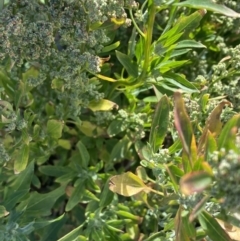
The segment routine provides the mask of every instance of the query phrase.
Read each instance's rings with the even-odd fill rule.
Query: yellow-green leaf
[[[144,191],[148,192],[150,188],[146,186],[142,180],[137,176],[131,172],[128,172],[123,174],[114,176],[110,178],[109,185],[109,189],[113,192],[117,193],[124,196],[132,196],[142,191]]]
[[[117,82],[117,80],[103,75],[99,74],[98,74],[95,76],[99,78],[99,79],[111,82]]]
[[[14,163],[14,170],[15,174],[17,174],[24,170],[27,166],[28,161],[29,157],[29,144],[24,144],[17,152],[16,159]]]
[[[77,126],[81,132],[85,134],[86,136],[93,137],[101,135],[106,135],[105,131],[101,128],[94,124],[88,121],[82,121],[81,124],[82,125],[78,124],[77,125]]]
[[[4,206],[0,205],[0,218],[7,216],[9,213]]]
[[[88,108],[92,110],[93,111],[108,111],[113,109],[114,108],[118,109],[118,105],[115,103],[111,101],[104,99],[103,99],[99,101],[93,101],[89,103]]]
[[[53,120],[48,120],[47,125],[47,131],[48,135],[54,139],[59,139],[62,135],[62,131],[64,124],[62,121],[60,121],[52,119]]]
[[[58,141],[58,145],[67,150],[70,150],[71,148],[71,144],[70,140],[63,139],[59,139]]]

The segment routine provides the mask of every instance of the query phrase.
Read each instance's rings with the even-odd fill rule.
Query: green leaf
[[[85,186],[84,184],[84,180],[83,180],[74,188],[73,192],[72,192],[70,197],[65,208],[65,209],[67,212],[73,209],[80,201],[84,193]]]
[[[77,171],[73,170],[70,171],[63,175],[59,177],[55,180],[57,183],[66,184],[73,180],[77,175],[78,174]]]
[[[176,79],[164,78],[164,83],[165,83],[170,86],[175,86],[175,87],[178,91],[180,88],[183,92],[188,93],[195,93],[199,92],[195,87],[193,84],[190,88],[185,86],[186,85],[184,84],[188,85],[187,81],[187,79],[185,83],[183,81],[183,84]]]
[[[162,73],[168,72],[170,70],[174,68],[176,68],[186,64],[188,61],[189,60],[184,60],[178,61],[171,60],[167,61],[164,61],[162,62],[153,69],[158,70]]]
[[[124,232],[121,230],[119,230],[110,226],[111,225],[104,225],[103,229],[105,234],[109,236],[111,239],[111,240],[118,241],[122,241],[122,240],[119,236],[118,232]]]
[[[118,41],[108,46],[105,46],[101,51],[101,53],[105,53],[117,48],[118,47],[120,46],[120,41]]]
[[[11,100],[15,100],[14,99],[16,95],[16,90],[15,92],[16,84],[15,82],[14,84],[14,80],[13,80],[8,77],[6,72],[1,68],[0,71],[0,86],[2,86],[4,88],[5,92],[10,98]]]
[[[11,210],[15,205],[16,203],[20,202],[20,201],[29,191],[33,176],[34,172],[34,163],[32,160],[25,170],[20,173],[21,174],[16,175],[16,179],[14,181],[10,186],[7,191],[7,193],[4,201],[3,204],[5,206],[7,210]]]
[[[60,79],[55,78],[55,79],[52,80],[51,87],[52,89],[57,90],[61,92],[65,91],[64,90],[64,81]]]
[[[148,180],[148,176],[145,168],[141,166],[138,166],[136,170],[136,173],[139,178],[145,182],[149,181]]]
[[[0,0],[0,10],[1,12],[4,6],[4,0]]]
[[[114,162],[121,160],[125,158],[127,153],[128,152],[130,147],[132,144],[132,142],[127,138],[122,138],[121,140],[116,143],[116,144],[112,149],[110,156],[110,160]]]
[[[115,103],[111,101],[104,99],[102,99],[98,101],[93,101],[89,103],[88,108],[92,110],[93,112],[98,111],[109,111],[115,108],[116,109],[118,109],[118,105]]]
[[[121,217],[122,217],[133,220],[134,221],[138,223],[139,225],[143,220],[143,218],[139,216],[134,215],[131,213],[126,211],[119,210],[115,212],[115,213]]]
[[[88,202],[93,200],[99,202],[100,201],[98,197],[92,192],[88,190],[85,188],[83,192],[83,201]]]
[[[103,208],[107,206],[112,202],[114,195],[114,193],[109,190],[109,182],[110,180],[108,179],[104,186],[103,191],[101,193],[100,197],[100,201],[99,205],[102,209]]]
[[[4,206],[0,205],[0,218],[7,216],[9,213]]]
[[[40,172],[45,175],[55,177],[59,177],[65,174],[68,174],[72,169],[66,166],[58,166],[47,165],[43,166],[40,166],[39,169]]]
[[[174,115],[175,125],[182,143],[183,149],[187,156],[189,161],[188,166],[185,166],[185,172],[187,172],[192,169],[193,165],[193,163],[196,159],[196,145],[195,138],[193,134],[193,131],[189,117],[186,111],[183,99],[180,92],[175,92],[174,95],[174,105],[175,103],[174,111]]]
[[[182,211],[181,215],[182,219],[182,229],[183,227],[188,237],[194,240],[196,236],[196,230],[195,225],[191,222],[189,220],[189,215],[190,217],[189,211]]]
[[[112,192],[117,193],[124,196],[132,196],[142,191],[146,191],[147,192],[149,191],[149,187],[144,184],[144,183],[139,177],[132,173],[130,172],[128,172],[123,174],[114,176],[110,178],[109,183],[109,188]]]
[[[174,27],[169,30],[162,35],[159,39],[160,40],[157,40],[162,42],[164,40],[166,44],[172,38],[178,34],[183,32],[183,30],[185,35],[186,35],[193,30],[195,30],[198,26],[201,20],[206,13],[207,12],[203,10],[199,10],[188,16],[184,16],[180,18],[174,26]]]
[[[235,142],[236,144],[236,136],[238,129],[239,127],[240,129],[240,114],[233,116],[225,125],[218,139],[218,145],[219,149],[224,148],[227,150],[235,149],[237,148]]]
[[[43,234],[41,237],[41,241],[57,240],[58,234],[62,227],[66,222],[67,218],[66,218],[65,214],[64,214],[59,217],[55,219],[49,221],[47,220],[44,222],[35,222],[34,227],[35,229],[40,228],[41,225],[45,225],[41,227],[43,228],[44,226],[45,228],[41,230],[39,230],[39,233]],[[48,227],[45,227],[46,226]]]
[[[99,79],[111,82],[117,82],[117,80],[103,75],[99,74],[98,74],[95,76],[99,78]]]
[[[155,113],[153,119],[150,133],[149,142],[150,143],[152,147],[154,152],[156,152],[161,146],[165,138],[168,128],[169,121],[169,117],[170,105],[167,96],[163,96],[159,102],[158,103],[156,107]]]
[[[203,148],[204,148],[207,140],[208,131],[210,131],[213,136],[216,137],[218,136],[222,128],[222,124],[220,118],[222,111],[226,104],[227,105],[231,105],[230,101],[224,100],[220,102],[217,107],[214,108],[214,109],[209,116],[206,122],[204,129],[199,141],[198,148],[198,153],[201,153]]]
[[[210,159],[212,154],[215,150],[216,152],[218,148],[216,140],[212,134],[212,133],[208,131],[207,135],[206,148],[204,152],[205,152],[205,160],[208,161],[210,156]]]
[[[73,241],[82,233],[81,230],[84,224],[84,223],[82,224],[73,230],[71,231],[63,237],[57,240],[58,241]]]
[[[165,235],[163,231],[159,232],[158,232],[151,235],[146,239],[143,240],[145,241],[160,241],[164,240]]]
[[[181,178],[184,174],[183,170],[176,166],[177,165],[169,164],[168,167],[170,171],[172,174],[173,175],[176,177]]]
[[[182,211],[183,213],[181,205],[178,210],[177,214],[175,218],[175,229],[176,237],[176,241],[190,241],[190,235],[189,237],[187,230],[185,229],[189,227],[184,226],[183,222]]]
[[[176,45],[175,49],[188,48],[206,48],[206,46],[200,43],[195,41],[196,40],[185,40],[178,42]]]
[[[239,18],[240,16],[240,14],[227,7],[226,6],[214,3],[212,0],[200,0],[202,1],[196,0],[189,0],[182,2],[172,4],[175,5],[180,6],[193,8],[198,9],[205,9],[211,11],[228,16],[228,17]]]
[[[90,156],[89,153],[86,148],[84,144],[80,141],[76,144],[77,149],[78,148],[80,155],[79,157],[81,161],[82,167],[87,168],[88,165],[90,160]]]
[[[62,121],[55,120],[51,119],[53,120],[48,120],[47,125],[47,132],[50,137],[54,139],[58,139],[61,138],[62,134],[62,132],[64,124]]]
[[[51,209],[59,197],[60,197],[65,194],[65,186],[63,185],[50,192],[45,194],[41,194],[36,192],[31,193],[30,197],[28,200],[24,201],[18,206],[18,210],[22,210],[25,206],[26,208],[24,215],[33,216],[38,215],[43,216],[50,215],[51,213]]]
[[[24,170],[27,166],[28,161],[29,157],[29,144],[23,144],[23,145],[20,150],[17,151],[16,160],[15,158],[14,167],[14,173],[17,174]]]
[[[114,136],[118,134],[126,129],[126,127],[125,128],[124,130],[124,126],[125,126],[123,121],[121,120],[113,120],[110,124],[107,130],[107,132],[110,137]]]
[[[190,47],[189,49],[176,49],[172,51],[170,56],[169,59],[173,59],[174,58],[185,54],[189,52],[190,51],[191,51]]]
[[[58,145],[67,150],[71,150],[71,141],[69,140],[63,139],[59,139],[58,141]]]
[[[115,51],[116,53],[117,58],[119,61],[123,66],[126,70],[129,75],[134,77],[135,78],[139,77],[138,76],[138,68],[137,64],[132,61],[129,57],[129,56],[118,51]]]
[[[197,217],[203,229],[207,234],[212,241],[232,241],[232,240],[228,235],[221,227],[218,223],[208,212],[204,211]]]
[[[212,176],[208,173],[201,171],[197,171],[199,172],[192,172],[185,175],[181,178],[180,183],[180,188],[182,193],[186,195],[190,195],[196,192],[201,192],[205,189],[211,184],[213,180]]]

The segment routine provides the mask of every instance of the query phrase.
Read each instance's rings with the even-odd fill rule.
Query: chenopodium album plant
[[[167,97],[163,97],[158,105],[150,137],[150,144],[153,157],[165,161],[160,167],[148,157],[139,141],[145,134],[145,128],[150,126],[150,115],[153,111],[150,105],[140,106],[137,97],[142,93],[153,90],[157,97],[144,100],[156,102],[165,93],[169,95],[179,88],[188,93],[198,93],[199,89],[182,75],[174,72],[175,68],[185,66],[189,60],[176,60],[194,48],[206,48],[189,36],[199,25],[206,12],[203,8],[231,17],[240,17],[237,13],[223,6],[207,1],[187,1],[181,2],[148,0],[141,4],[135,18],[132,11],[139,6],[135,1],[92,0],[87,1],[75,0],[12,0],[6,1],[0,0],[0,55],[1,67],[0,71],[1,141],[0,149],[1,171],[1,199],[0,214],[1,218],[0,235],[1,240],[56,240],[63,241],[86,240],[155,240],[160,236],[170,240],[176,236],[180,240],[197,237],[212,236],[208,221],[214,219],[209,209],[216,203],[222,205],[217,211],[229,206],[234,195],[224,200],[225,192],[217,180],[223,180],[224,173],[218,167],[217,161],[221,161],[223,168],[227,159],[233,159],[234,153],[218,149],[212,129],[204,132],[198,156],[189,122],[181,123],[187,119],[182,106],[177,106],[175,115],[177,129],[181,138],[169,149],[170,153],[165,150],[156,153],[165,138],[169,105]],[[130,173],[110,178],[110,190],[126,195],[137,194],[139,202],[128,202],[121,204],[120,199],[109,190],[109,174],[120,164],[119,170],[128,169],[136,164],[137,156],[132,144],[143,158],[142,166],[151,167],[157,181],[147,176],[146,170],[140,166],[137,171],[141,179]],[[133,23],[132,33],[128,45],[127,54],[120,52],[120,41],[114,42],[116,31],[120,26],[129,26],[130,22],[124,8],[129,8],[129,15]],[[125,70],[114,73],[114,78],[109,74],[110,66],[105,55],[118,47],[115,55]],[[170,17],[160,35],[154,18],[164,9],[170,9]],[[179,17],[178,6],[201,9]],[[108,111],[118,106],[128,106],[121,98],[121,93],[130,105],[126,109],[121,109],[115,116]],[[221,220],[233,221],[234,217],[228,213],[222,213]],[[158,215],[162,212],[164,217],[159,225],[163,227],[163,231],[158,233]],[[123,168],[120,162],[124,159],[130,160],[129,166]],[[211,166],[202,160],[204,155],[212,161]],[[223,230],[216,226],[223,238],[228,237]],[[180,96],[176,94],[176,103],[182,103]],[[235,142],[223,142],[230,148]],[[194,224],[203,226],[195,232]],[[176,232],[174,233],[174,214],[176,218]],[[154,196],[151,200],[147,200],[147,193]],[[234,132],[226,130],[227,134],[234,136]],[[125,183],[134,182],[133,188]],[[182,157],[177,155],[183,147]],[[149,209],[143,208],[143,200]],[[191,196],[195,191],[201,195]],[[144,183],[151,180],[151,186]],[[161,115],[162,107],[167,108]],[[194,223],[187,221],[190,216]],[[174,162],[169,162],[175,154]],[[236,166],[228,172],[237,170]],[[180,188],[177,181],[181,178]],[[149,230],[154,234],[149,237]],[[232,190],[230,184],[227,190]],[[144,221],[142,211],[146,217]]]
[[[171,217],[170,222],[164,228],[164,232],[175,231],[175,240],[181,241],[186,240],[206,240],[203,238],[209,238],[214,241],[223,240],[240,240],[240,232],[239,221],[236,216],[239,215],[239,190],[240,154],[239,150],[240,141],[239,137],[240,119],[239,114],[233,116],[223,127],[220,118],[223,109],[225,105],[232,105],[229,101],[223,100],[219,104],[211,113],[206,121],[206,124],[198,141],[196,141],[190,119],[185,108],[184,101],[180,92],[175,92],[174,97],[174,121],[179,137],[169,149],[160,149],[168,129],[170,106],[170,100],[164,95],[159,102],[154,116],[148,145],[139,147],[138,152],[142,160],[141,165],[137,168],[136,173],[128,172],[111,177],[109,183],[109,189],[114,192],[127,197],[133,196],[138,200],[144,201],[149,208],[153,210],[163,207],[166,208],[165,212]],[[165,234],[161,231],[154,234],[145,240],[164,240]],[[147,175],[147,169],[151,169],[155,178],[155,181]],[[155,194],[155,201],[148,197],[151,193]]]

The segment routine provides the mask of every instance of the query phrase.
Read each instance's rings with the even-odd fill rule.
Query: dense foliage
[[[223,241],[240,240],[240,188],[240,141],[239,137],[240,119],[239,109],[240,43],[240,4],[236,1],[189,0],[185,1],[166,0],[0,0],[0,172],[0,241],[25,241],[29,240],[54,241],[101,241],[136,240],[153,241],[170,240],[183,241],[203,240]]]

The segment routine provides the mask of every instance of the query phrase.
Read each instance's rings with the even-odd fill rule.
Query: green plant
[[[176,108],[175,115],[171,110],[171,96],[180,88],[185,94],[185,102],[192,121],[192,128],[197,140],[202,135],[203,153],[207,153],[218,184],[212,187],[211,194],[218,194],[216,202],[201,201],[211,209],[222,210],[218,201],[231,191],[231,184],[223,190],[221,184],[224,174],[218,167],[217,160],[225,165],[226,160],[237,157],[238,153],[215,148],[214,136],[207,135],[203,125],[206,118],[215,107],[219,109],[218,100],[223,99],[227,91],[234,94],[230,100],[234,105],[238,103],[238,94],[233,85],[238,79],[238,50],[239,38],[235,37],[238,30],[237,20],[224,19],[222,15],[231,18],[239,18],[239,14],[228,8],[210,1],[178,1],[88,0],[0,0],[0,169],[0,240],[39,240],[43,241],[104,240],[157,240],[158,236],[169,241],[174,239],[174,218],[184,208],[190,212],[196,203],[203,198],[200,194],[180,199],[178,191],[189,179],[179,186],[177,181],[192,168],[188,165],[189,153],[181,157],[181,150],[189,147],[184,138],[180,141],[172,123],[178,110],[184,110],[183,105]],[[140,187],[134,198],[125,198],[114,194],[116,182],[122,181],[122,177],[133,179]],[[233,223],[233,216],[228,215],[229,205],[236,196],[232,193],[225,202],[226,216],[222,211],[220,219]],[[226,126],[238,124],[226,121],[239,110],[235,107],[223,110],[223,122]],[[231,26],[230,33],[221,30],[216,23],[223,19],[221,27]],[[231,172],[238,169],[236,163],[224,171]],[[235,146],[234,132],[227,145]],[[222,62],[227,63],[223,72],[218,72]],[[218,61],[220,66],[214,67],[215,72],[207,73]],[[136,169],[141,179],[130,173]],[[232,58],[221,60],[229,52]],[[221,81],[225,88],[215,88]],[[225,83],[234,77],[230,86]],[[170,198],[165,198],[167,193],[171,193]],[[238,7],[228,3],[237,11]],[[213,16],[212,11],[221,14]],[[205,151],[207,145],[212,151]],[[201,170],[211,170],[205,166]],[[199,176],[210,180],[209,176]],[[109,191],[109,179],[112,186]],[[177,123],[182,122],[180,116]],[[160,161],[160,167],[155,166]],[[147,180],[152,184],[146,185]],[[187,217],[184,222],[188,224]]]
[[[109,184],[112,191],[125,196],[136,196],[141,197],[152,210],[164,207],[166,215],[170,217],[169,221],[172,225],[164,231],[175,230],[175,240],[201,240],[205,237],[215,240],[232,240],[237,235],[231,233],[235,222],[234,213],[239,211],[238,193],[239,177],[239,142],[238,133],[240,125],[240,114],[233,116],[225,125],[223,129],[220,117],[222,110],[226,104],[231,104],[227,101],[222,101],[212,112],[209,116],[197,145],[190,120],[187,114],[181,94],[177,92],[174,95],[174,113],[175,125],[179,136],[168,150],[163,154],[164,148],[157,153],[157,147],[161,146],[167,131],[167,127],[170,111],[168,98],[166,96],[162,97],[158,104],[154,117],[149,140],[149,145],[143,146],[139,151],[140,155],[142,159],[141,164],[146,168],[150,168],[154,176],[154,180],[148,177],[146,170],[139,167],[137,171],[137,175],[129,172],[112,177]],[[166,233],[161,231],[150,236],[147,240],[152,240],[166,238]],[[149,186],[149,182],[154,185],[154,189]],[[228,231],[226,225],[233,227]],[[235,227],[235,232],[239,232],[239,228]],[[149,193],[154,192],[155,197]],[[222,222],[226,226],[221,227]],[[152,198],[156,199],[154,202]]]

